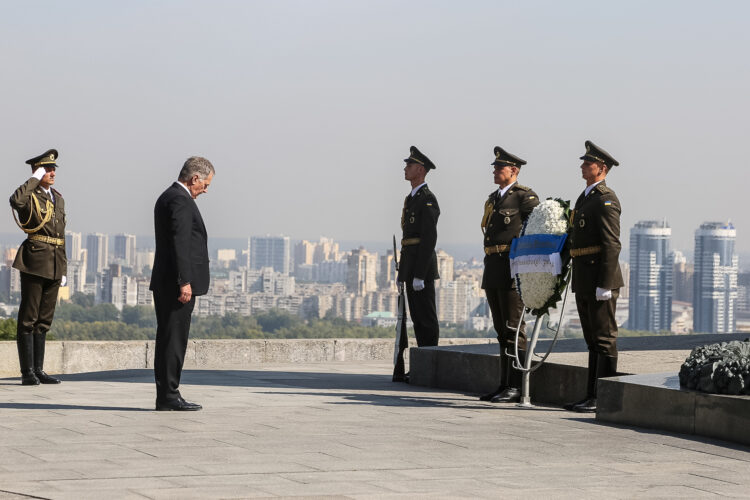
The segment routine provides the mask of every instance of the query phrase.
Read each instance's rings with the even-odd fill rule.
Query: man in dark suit
[[[517,180],[521,167],[526,161],[498,147],[494,147],[495,160],[492,164],[494,181],[499,187],[496,191],[492,192],[486,202],[481,226],[484,234],[485,267],[481,286],[485,291],[500,347],[501,367],[500,383],[498,389],[479,398],[484,401],[499,402],[520,402],[521,372],[512,368],[512,358],[506,355],[506,351],[515,352],[516,327],[521,324],[518,339],[518,355],[521,366],[525,363],[526,345],[525,324],[522,319],[524,307],[510,271],[510,261],[509,256],[511,241],[519,235],[523,225],[539,202],[538,195],[530,188],[519,184]]]
[[[408,303],[418,346],[437,346],[439,337],[439,326],[436,309],[434,280],[439,279],[435,249],[437,238],[437,223],[440,211],[435,195],[428,189],[425,179],[427,172],[435,168],[433,162],[412,145],[410,149],[410,156],[404,160],[406,164],[404,168],[405,178],[412,185],[412,192],[405,198],[401,222],[403,234],[398,276],[398,281],[405,283]]]
[[[21,301],[18,312],[17,343],[23,385],[57,384],[61,381],[44,373],[43,366],[45,351],[46,337],[53,319],[59,287],[65,286],[67,261],[65,250],[65,203],[60,193],[51,186],[55,183],[58,151],[51,149],[25,162],[31,166],[32,176],[14,192],[10,199],[10,206],[19,213],[14,217],[18,225],[27,235],[16,255],[13,266],[20,271],[21,283]]]
[[[206,158],[191,157],[184,164],[178,178],[157,200],[154,211],[156,248],[150,287],[152,291],[157,319],[157,330],[154,366],[157,396],[156,411],[194,411],[202,409],[200,405],[185,401],[178,390],[187,344],[192,314],[196,296],[207,294],[210,278],[206,228],[194,199],[207,191],[215,172],[214,167]]]
[[[573,265],[572,290],[575,294],[578,312],[589,355],[588,363],[587,394],[583,400],[565,405],[566,409],[582,412],[595,412],[597,403],[596,396],[596,379],[616,375],[618,354],[616,343],[618,330],[615,318],[616,302],[624,282],[619,264],[620,244],[620,224],[621,206],[615,192],[605,184],[605,179],[610,170],[619,164],[611,155],[590,141],[586,141],[581,172],[588,186],[575,202],[570,236]]]

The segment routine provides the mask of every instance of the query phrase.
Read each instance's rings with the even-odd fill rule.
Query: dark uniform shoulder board
[[[50,189],[57,195],[60,195],[61,197],[61,193],[57,190],[53,188]]]
[[[608,193],[612,191],[607,187],[608,186],[602,184],[598,184],[596,187],[596,190],[603,194],[607,194]]]
[[[518,184],[517,183],[515,187],[520,190],[526,191],[530,191],[531,189],[532,188],[522,185]]]

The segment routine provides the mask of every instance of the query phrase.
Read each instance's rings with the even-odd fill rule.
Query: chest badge
[[[579,222],[579,227],[583,228],[585,225],[585,219],[580,219]]]
[[[415,218],[413,216],[409,218],[409,222],[413,224],[415,222]]]
[[[504,222],[506,225],[510,224],[511,220],[509,216],[507,216],[504,218]]]

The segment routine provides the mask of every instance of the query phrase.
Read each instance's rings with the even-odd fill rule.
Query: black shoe
[[[22,374],[21,380],[21,384],[24,385],[40,385],[40,381],[33,372],[28,374]]]
[[[196,403],[187,402],[183,398],[179,397],[178,399],[162,401],[156,400],[156,411],[197,411],[202,409],[202,406]]]
[[[500,394],[505,390],[507,389],[507,386],[503,386],[501,385],[494,391],[493,392],[482,395],[479,399],[481,401],[490,401],[495,397]]]
[[[520,402],[521,393],[519,389],[512,387],[508,387],[502,392],[491,399],[489,402],[496,403]]]
[[[575,406],[581,405],[590,399],[589,396],[578,401],[569,403],[563,405],[563,409],[570,411],[573,411]]]
[[[409,383],[410,376],[409,378],[409,373],[407,373],[403,375],[394,375],[392,379],[393,382],[401,382],[405,383]]]
[[[578,404],[573,407],[573,411],[581,413],[595,413],[597,408],[597,400],[595,397],[588,399],[582,403]]]
[[[40,384],[59,384],[62,382],[58,379],[48,375],[42,370],[39,371],[35,371],[35,375],[38,379]]]

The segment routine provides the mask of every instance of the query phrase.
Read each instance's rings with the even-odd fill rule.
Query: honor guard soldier
[[[20,271],[21,283],[21,301],[18,312],[17,343],[23,385],[58,384],[59,380],[46,374],[43,368],[46,336],[52,323],[59,287],[65,285],[67,260],[65,250],[65,209],[63,196],[51,186],[55,183],[58,153],[54,148],[25,162],[31,166],[32,176],[14,192],[10,199],[10,203],[16,223],[28,235],[17,251],[13,266]]]
[[[621,206],[616,194],[605,182],[605,178],[611,169],[619,164],[611,155],[590,141],[585,142],[586,153],[580,158],[583,162],[580,167],[587,186],[575,203],[570,236],[573,265],[572,289],[575,294],[577,307],[584,336],[588,349],[587,396],[581,401],[565,405],[566,409],[581,412],[596,412],[596,382],[598,378],[613,376],[617,371],[617,350],[616,341],[618,329],[615,319],[616,303],[620,288],[624,283],[619,263],[620,243],[620,224]]]
[[[405,199],[402,214],[401,223],[403,234],[398,276],[398,281],[405,283],[408,304],[418,346],[437,346],[439,337],[439,326],[436,309],[434,280],[439,279],[435,249],[437,238],[437,226],[440,210],[435,196],[429,189],[425,181],[426,174],[435,167],[432,161],[419,151],[416,147],[411,146],[409,157],[405,159],[405,179],[411,183],[412,191]]]
[[[509,253],[512,239],[519,236],[521,229],[535,206],[539,204],[538,196],[531,188],[518,184],[517,179],[521,166],[528,162],[495,146],[493,168],[494,182],[500,187],[491,193],[485,204],[484,214],[481,225],[484,236],[485,266],[482,281],[499,343],[501,366],[499,387],[494,391],[479,398],[484,401],[499,402],[516,402],[520,400],[521,372],[512,368],[512,360],[505,351],[515,352],[516,327],[521,323],[518,339],[518,350],[519,362],[523,365],[525,361],[526,349],[525,323],[522,319],[524,307],[518,292],[515,281],[511,275]]]

